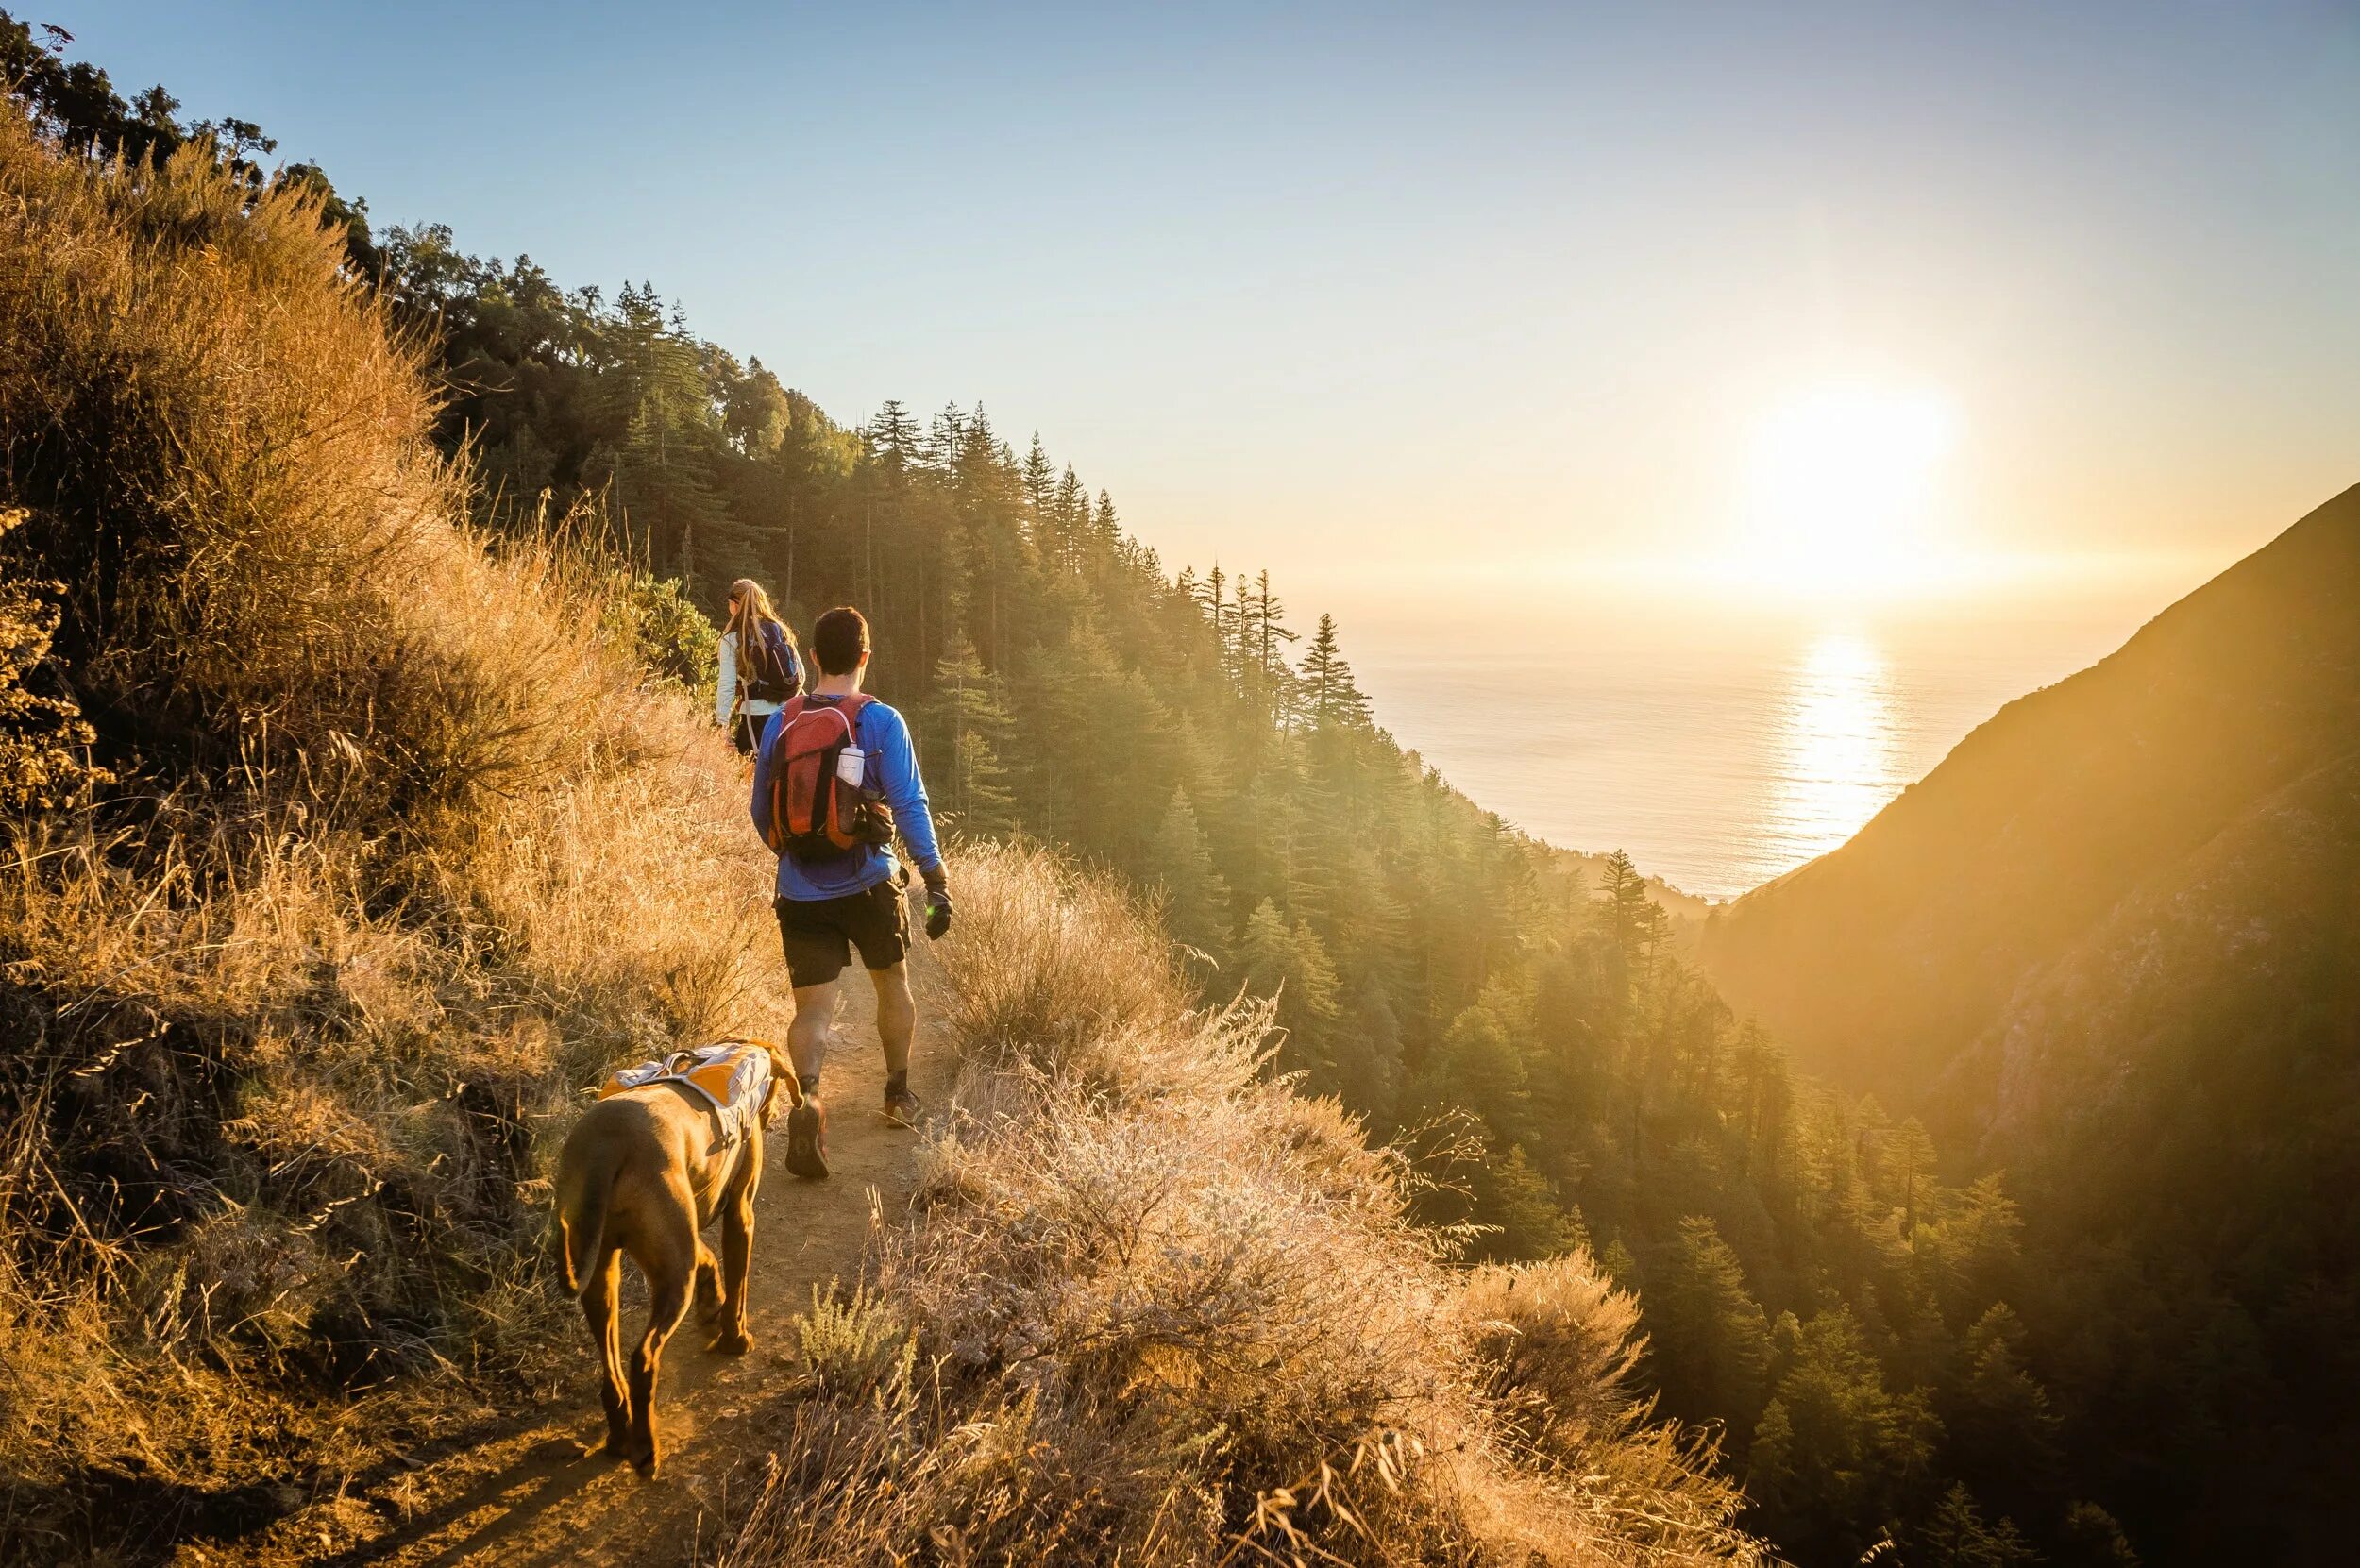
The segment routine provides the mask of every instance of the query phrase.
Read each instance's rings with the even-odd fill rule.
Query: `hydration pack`
[[[857,715],[873,699],[856,692],[827,704],[799,696],[784,705],[777,719],[769,763],[769,790],[761,834],[772,852],[804,861],[833,861],[865,846],[889,843],[893,827],[889,808],[865,789],[861,776],[867,761],[856,740]]]
[[[753,645],[748,651],[753,674],[743,682],[743,700],[783,703],[797,695],[802,684],[802,671],[780,624],[765,620],[751,631]],[[749,635],[748,631],[740,631],[741,639]]]

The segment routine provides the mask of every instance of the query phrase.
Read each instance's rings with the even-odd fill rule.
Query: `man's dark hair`
[[[851,674],[871,649],[868,624],[859,611],[847,605],[824,612],[816,624],[810,649],[823,673],[831,675]]]

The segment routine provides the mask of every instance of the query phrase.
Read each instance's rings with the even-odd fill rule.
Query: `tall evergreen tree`
[[[1357,728],[1367,724],[1371,716],[1368,699],[1357,688],[1349,663],[1342,657],[1333,615],[1323,613],[1305,656],[1301,674],[1309,717],[1319,726],[1339,725]]]
[[[1163,889],[1165,924],[1175,940],[1219,963],[1229,943],[1230,892],[1218,871],[1187,790],[1175,788],[1153,843],[1148,876]]]
[[[1008,770],[1002,760],[1014,726],[997,693],[997,683],[984,667],[970,640],[957,632],[935,672],[935,691],[926,707],[926,729],[950,765],[942,771],[931,770],[948,824],[969,833],[990,835],[1006,833],[1015,827],[1014,796],[1006,783]]]
[[[1693,1214],[1679,1222],[1677,1239],[1666,1246],[1661,1262],[1649,1270],[1649,1287],[1642,1300],[1659,1380],[1668,1409],[1693,1422],[1725,1417],[1742,1431],[1750,1430],[1763,1405],[1772,1353],[1769,1325],[1745,1282],[1742,1267],[1710,1218]]]

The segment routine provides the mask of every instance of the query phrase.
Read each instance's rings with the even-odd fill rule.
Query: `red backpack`
[[[856,692],[829,704],[798,696],[782,706],[774,741],[763,837],[773,852],[807,861],[834,860],[865,845],[885,843],[892,834],[889,810],[839,774],[839,763],[846,749],[854,745],[858,714],[873,699]]]

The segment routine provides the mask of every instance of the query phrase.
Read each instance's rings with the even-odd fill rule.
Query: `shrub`
[[[961,935],[946,945],[944,998],[966,1067],[952,1119],[930,1142],[910,1227],[885,1236],[872,1289],[915,1332],[916,1353],[865,1394],[825,1391],[803,1405],[726,1563],[1235,1561],[1762,1562],[1759,1546],[1732,1528],[1738,1495],[1706,1473],[1708,1459],[1619,1387],[1638,1353],[1635,1307],[1581,1258],[1464,1274],[1448,1267],[1408,1214],[1396,1161],[1371,1148],[1332,1101],[1304,1101],[1265,1072],[1271,1017],[1265,1004],[1191,1013],[1161,936],[1140,908],[1054,855],[1021,847],[981,847],[960,857]]]
[[[43,601],[42,591],[58,592],[56,583],[30,583],[0,575],[0,812],[58,809],[79,800],[93,784],[106,782],[106,775],[89,766],[85,750],[94,736],[72,700],[40,695],[25,688],[26,676],[46,659],[58,619],[58,610]],[[22,526],[27,514],[21,510],[0,510],[0,537]]]
[[[0,824],[0,1514],[45,1557],[172,1540],[207,1496],[299,1494],[452,1423],[480,1375],[513,1398],[557,1376],[553,1336],[579,1330],[539,1277],[542,1178],[581,1090],[615,1058],[729,1028],[776,1027],[758,848],[744,826],[738,767],[678,690],[637,661],[650,623],[690,643],[681,612],[561,532],[495,548],[469,528],[469,477],[433,453],[417,354],[353,280],[310,187],[260,185],[187,146],[159,166],[105,162],[47,143],[8,106],[0,131],[0,511],[26,510],[9,572],[59,582],[55,639],[102,759],[124,780],[76,810]],[[59,804],[76,790],[73,716],[0,682],[0,760],[22,802]],[[38,603],[0,589],[0,670],[21,674],[50,627]],[[132,1520],[98,1504],[131,1475],[160,1503]]]

